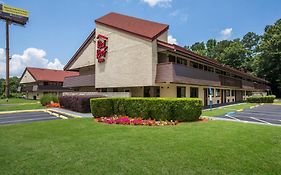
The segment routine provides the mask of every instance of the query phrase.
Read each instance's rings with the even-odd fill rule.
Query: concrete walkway
[[[90,118],[94,116],[90,113],[82,113],[69,110],[60,108],[49,108],[48,110],[54,111],[58,111],[57,112],[66,114],[70,116],[72,116],[76,118]]]

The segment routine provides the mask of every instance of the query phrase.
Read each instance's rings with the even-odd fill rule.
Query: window
[[[214,68],[212,67],[208,67],[208,71],[210,72],[214,72]]]
[[[203,65],[201,64],[199,64],[199,69],[203,69]]]
[[[193,98],[198,98],[198,88],[194,87],[190,87],[190,97]]]
[[[216,89],[216,94],[215,95],[216,97],[220,97],[220,89]]]
[[[113,88],[113,92],[118,92],[118,88]]]
[[[191,67],[196,68],[198,68],[198,63],[191,61],[190,63]]]
[[[226,96],[229,97],[230,95],[230,90],[226,90]]]
[[[180,64],[187,65],[187,60],[180,58],[177,57],[177,63]]]
[[[235,90],[232,90],[231,92],[231,96],[235,96]]]
[[[172,55],[167,56],[169,57],[169,62],[175,62],[176,61],[176,57]]]
[[[186,88],[184,87],[177,87],[177,97],[186,97]]]

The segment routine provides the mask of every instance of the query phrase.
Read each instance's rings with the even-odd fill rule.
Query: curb
[[[0,114],[11,114],[16,113],[31,112],[45,112],[48,110],[44,109],[36,109],[32,110],[23,110],[9,111],[4,111],[0,112]]]
[[[65,112],[53,110],[52,109],[48,109],[47,112],[54,113],[58,113],[63,114],[67,116],[70,116],[74,118],[82,118],[82,117],[77,115],[71,114]],[[60,116],[62,115],[56,114]],[[65,117],[65,118],[69,119],[66,117]]]

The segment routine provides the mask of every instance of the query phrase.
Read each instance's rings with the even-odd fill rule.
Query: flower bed
[[[49,103],[51,104],[47,104],[46,107],[49,108],[60,108],[60,104],[58,103]]]
[[[158,121],[149,119],[145,120],[140,118],[133,118],[133,119],[128,117],[128,116],[117,116],[113,117],[103,117],[95,118],[96,121],[108,124],[113,124],[130,125],[137,125],[154,126],[159,126],[172,125],[176,125],[180,122],[176,121]]]

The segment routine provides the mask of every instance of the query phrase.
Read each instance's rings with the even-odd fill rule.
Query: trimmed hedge
[[[90,107],[90,99],[93,98],[100,98],[105,96],[95,95],[86,96],[80,95],[75,95],[73,96],[60,96],[59,99],[60,106],[66,109],[68,109],[74,111],[83,113],[87,113],[91,112]]]
[[[247,98],[247,102],[252,103],[273,103],[275,98],[277,97],[275,95],[271,95],[269,96],[252,96]]]
[[[50,102],[58,103],[59,100],[58,99],[57,95],[53,95],[47,94],[48,95],[43,95],[40,100],[40,102],[43,106],[47,106],[45,105],[52,103]]]
[[[150,119],[148,118],[159,120],[168,120],[189,121],[193,121],[198,120],[201,114],[202,106],[202,101],[197,98],[100,98],[98,99],[91,99],[91,111],[94,117],[104,117],[116,115],[125,115],[131,117],[141,117],[144,119]]]

